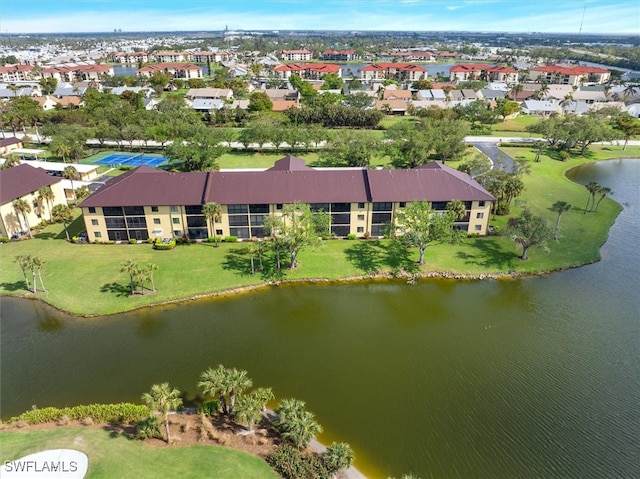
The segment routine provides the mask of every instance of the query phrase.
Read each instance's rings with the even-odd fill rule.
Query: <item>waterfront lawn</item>
[[[20,431],[0,431],[0,442],[1,446],[0,463],[18,458],[47,449],[69,448],[84,452],[89,457],[89,467],[86,478],[91,479],[129,477],[154,479],[158,477],[203,477],[216,478],[243,477],[277,479],[277,475],[264,460],[241,451],[221,446],[194,445],[187,447],[175,447],[153,446],[103,429],[91,428],[66,428]]]
[[[22,272],[13,261],[16,255],[33,254],[44,260],[43,278],[48,291],[39,293],[35,296],[57,307],[77,314],[96,315],[114,313],[174,300],[186,299],[217,292],[289,280],[320,279],[335,280],[359,276],[370,276],[382,273],[421,272],[441,272],[476,276],[487,274],[536,273],[585,264],[599,260],[599,248],[605,241],[610,227],[622,207],[609,198],[602,202],[597,213],[582,214],[587,198],[587,189],[565,178],[565,170],[590,160],[576,155],[564,163],[544,155],[541,162],[534,163],[535,150],[531,148],[507,148],[506,152],[514,157],[521,157],[531,162],[532,174],[524,177],[526,189],[522,197],[536,214],[542,214],[553,226],[557,214],[549,209],[555,201],[567,201],[574,207],[562,216],[559,241],[549,241],[548,250],[536,247],[530,249],[528,262],[519,260],[520,249],[506,236],[464,239],[461,245],[432,245],[427,248],[424,267],[416,266],[417,251],[394,247],[390,241],[328,241],[316,251],[304,249],[299,256],[299,266],[293,270],[275,270],[273,257],[264,258],[264,270],[251,274],[247,243],[223,243],[217,249],[212,243],[197,243],[181,245],[170,251],[156,251],[148,244],[93,245],[66,243],[61,225],[49,225],[35,239],[1,245],[0,268],[2,275],[0,294],[30,297],[35,295],[26,291]],[[129,276],[120,271],[122,263],[131,259],[142,265],[152,263],[158,266],[155,276],[157,293],[130,296]],[[621,147],[593,147],[591,155],[595,158],[622,157]],[[640,147],[629,147],[624,155],[640,157]],[[491,223],[499,230],[504,228],[506,217],[499,217]],[[77,219],[72,225],[72,234],[76,234],[83,226]],[[512,213],[517,215],[518,207],[513,206]],[[254,257],[256,269],[260,260]]]

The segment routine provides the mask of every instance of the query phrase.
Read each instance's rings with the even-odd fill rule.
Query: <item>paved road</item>
[[[515,172],[517,168],[516,164],[513,158],[512,158],[503,152],[498,148],[498,142],[497,140],[493,142],[473,142],[472,144],[480,151],[487,155],[493,163],[493,168],[498,168],[510,173]]]

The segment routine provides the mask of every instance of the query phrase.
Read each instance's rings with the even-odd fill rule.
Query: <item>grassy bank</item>
[[[146,478],[169,477],[201,477],[218,478],[243,477],[276,479],[277,475],[264,460],[241,451],[221,446],[160,447],[148,445],[141,441],[133,440],[107,430],[91,428],[64,428],[23,431],[4,431],[0,433],[1,452],[0,461],[13,460],[46,449],[70,448],[84,452],[89,458],[89,468],[86,478],[91,479],[126,477]]]
[[[25,288],[22,272],[13,261],[16,255],[33,254],[46,261],[43,276],[48,291],[34,296],[57,307],[77,314],[98,315],[125,311],[145,306],[244,287],[253,287],[270,282],[312,279],[336,280],[345,278],[393,273],[403,270],[415,270],[416,251],[412,249],[408,255],[401,248],[393,248],[389,241],[328,241],[318,251],[306,250],[299,255],[300,266],[294,270],[273,270],[273,258],[265,258],[265,270],[251,275],[247,243],[223,244],[218,248],[208,243],[184,245],[169,251],[154,251],[149,244],[95,245],[66,243],[61,225],[51,225],[31,240],[0,245],[1,294],[28,297],[34,297]],[[563,163],[546,156],[538,163],[532,163],[535,152],[532,148],[506,149],[514,157],[522,157],[531,161],[532,175],[525,177],[526,190],[522,197],[536,213],[544,215],[553,224],[557,215],[549,209],[555,201],[562,200],[572,204],[574,208],[562,216],[560,241],[550,241],[548,250],[531,248],[528,261],[518,260],[519,251],[508,237],[467,238],[461,245],[432,245],[427,250],[424,265],[418,273],[441,272],[474,276],[485,274],[525,274],[549,271],[590,263],[599,259],[599,249],[606,239],[610,227],[622,207],[608,198],[602,202],[597,213],[582,214],[588,193],[585,188],[565,178],[565,171],[590,159],[577,156]],[[129,277],[120,271],[121,264],[130,258],[140,264],[153,263],[159,266],[155,276],[157,292],[152,294],[129,296]],[[623,157],[620,147],[599,147],[593,149],[592,158]],[[640,156],[640,148],[627,148],[624,156]],[[493,223],[498,229],[505,224],[506,218],[499,218]],[[83,226],[78,222],[73,225],[77,231]]]

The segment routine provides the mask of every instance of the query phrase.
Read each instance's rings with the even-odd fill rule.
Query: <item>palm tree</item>
[[[52,203],[55,198],[53,191],[50,186],[43,186],[38,191],[38,201],[41,203],[46,202],[49,212],[49,221],[52,221]]]
[[[234,369],[227,370],[227,374],[225,379],[227,392],[229,395],[229,415],[233,415],[234,406],[235,404],[236,396],[252,386],[253,384],[252,380],[248,376],[247,371],[233,368]]]
[[[129,259],[122,264],[121,272],[126,272],[130,277],[130,281],[131,295],[135,294],[134,288],[135,280],[139,270],[137,263],[131,259]]]
[[[74,166],[68,166],[64,168],[62,174],[63,178],[67,179],[71,181],[71,186],[73,197],[74,203],[76,200],[76,196],[74,187],[73,182],[74,180],[78,180],[81,178],[79,173]]]
[[[216,369],[210,368],[202,373],[200,376],[200,381],[197,386],[202,390],[203,394],[211,396],[218,396],[221,407],[224,414],[228,414],[227,404],[225,399],[226,389],[226,368],[222,365],[218,365]]]
[[[595,202],[595,196],[599,189],[600,189],[600,185],[596,182],[595,181],[591,181],[585,185],[585,187],[588,191],[589,192],[589,196],[583,214],[585,214],[590,211],[589,206],[590,203],[593,199],[593,202],[590,207],[593,208],[593,203],[596,203]]]
[[[460,221],[467,215],[467,211],[465,205],[462,201],[458,200],[451,200],[447,205],[447,210],[453,213],[456,221]]]
[[[151,288],[152,292],[156,292],[155,286],[153,272],[157,270],[158,268],[159,267],[155,264],[152,263],[148,264],[145,271],[147,278],[150,282],[151,284]]]
[[[52,217],[54,221],[63,223],[67,241],[70,241],[69,232],[68,234],[67,224],[73,220],[73,208],[65,204],[58,204],[53,207],[51,211]]]
[[[308,411],[304,410],[291,417],[287,418],[285,429],[281,434],[284,439],[289,441],[299,449],[303,449],[307,447],[315,435],[322,432],[322,428],[316,420],[314,414]]]
[[[613,194],[613,192],[610,187],[602,186],[598,189],[597,193],[601,195],[598,201],[595,206],[594,212],[597,212],[598,207],[601,202],[607,195],[612,194]],[[595,202],[595,198],[594,196],[594,200]]]
[[[35,280],[36,272],[40,282],[43,291],[46,292],[46,289],[43,282],[41,273],[45,262],[38,257],[31,257],[31,264],[32,272],[34,279],[34,292],[35,294],[37,291],[37,289]]]
[[[14,258],[14,262],[19,265],[23,273],[26,285],[27,290],[31,290],[30,286],[29,279],[27,272],[29,271],[31,263],[31,255],[19,255]]]
[[[213,233],[214,239],[214,243],[215,247],[218,247],[218,236],[215,230],[215,223],[220,221],[222,213],[221,204],[210,202],[203,205],[202,212],[210,223],[210,228]]]
[[[558,240],[558,233],[560,221],[561,217],[563,213],[568,211],[571,209],[571,205],[564,201],[557,201],[551,206],[551,210],[558,213],[555,225],[554,236],[554,240]]]
[[[255,423],[259,421],[262,415],[262,404],[259,399],[253,393],[239,397],[235,413],[236,418],[241,421],[246,422],[247,425],[247,429],[252,430]]]
[[[32,236],[29,223],[27,214],[31,212],[31,208],[28,202],[22,199],[15,199],[12,204],[18,219],[19,225],[22,229],[22,224],[20,220],[20,216],[24,219],[25,225],[30,237]]]
[[[334,474],[340,470],[349,468],[354,460],[355,456],[353,451],[348,443],[335,443],[335,442],[328,446],[326,451],[323,455],[323,459],[330,471]]]
[[[164,423],[167,437],[166,442],[170,444],[170,435],[168,417],[169,410],[175,410],[182,406],[183,402],[178,389],[170,387],[168,383],[163,383],[161,384],[154,384],[149,392],[143,394],[142,399],[149,408],[151,413],[159,413]]]
[[[625,102],[626,102],[628,98],[634,96],[636,92],[636,87],[637,86],[629,84],[623,91],[623,98]]]

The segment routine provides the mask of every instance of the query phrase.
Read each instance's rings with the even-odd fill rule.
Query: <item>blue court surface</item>
[[[164,157],[153,156],[125,154],[112,154],[96,161],[95,164],[118,166],[122,165],[135,167],[143,165],[151,167],[156,167],[161,165],[168,161],[168,159]]]

